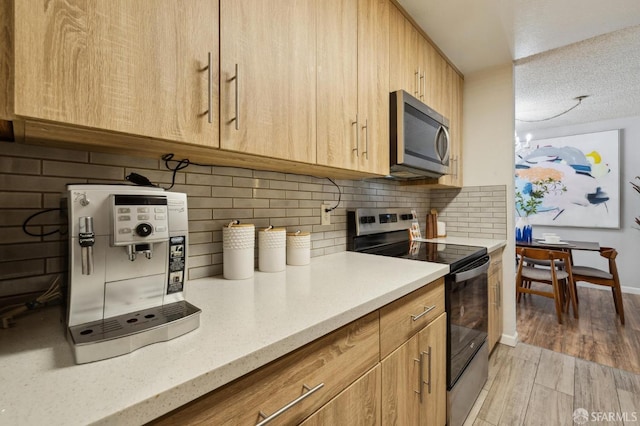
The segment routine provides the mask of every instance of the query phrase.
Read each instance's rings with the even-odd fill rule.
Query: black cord
[[[51,209],[46,209],[33,214],[24,221],[22,225],[22,229],[24,233],[30,236],[37,237],[43,237],[52,235],[56,233],[63,235],[63,233],[60,228],[50,232],[37,234],[31,232],[27,230],[28,222],[39,215],[54,211],[62,211],[62,208],[49,208]]]
[[[339,194],[339,198],[337,203],[334,207],[327,209],[325,209],[325,212],[330,212],[334,210],[340,205],[341,199],[341,192],[340,188],[335,182],[335,181],[330,178],[327,177],[328,180],[335,185],[338,190]]]
[[[165,161],[165,167],[169,170],[173,171],[171,185],[167,188],[163,188],[166,190],[170,190],[175,185],[175,181],[177,172],[186,168],[191,164],[196,164],[187,159],[177,160],[173,160],[175,154],[169,153],[162,155],[161,159]],[[170,161],[174,161],[178,163],[174,168],[169,165]]]
[[[161,158],[165,163],[165,167],[169,170],[173,172],[171,185],[167,188],[163,188],[166,190],[170,190],[175,184],[175,180],[177,172],[186,168],[190,165],[193,165],[205,167],[212,167],[215,165],[209,164],[205,164],[193,162],[188,159],[174,160],[175,155],[172,153],[162,154]],[[333,179],[326,177],[338,189],[339,197],[337,204],[333,208],[326,209],[326,213],[332,211],[339,207],[341,200],[341,189]],[[170,164],[172,161],[177,163],[174,168]]]
[[[550,117],[544,118],[543,119],[531,120],[516,119],[516,121],[524,122],[529,123],[534,123],[539,122],[548,121],[566,114],[571,111],[577,107],[581,104],[582,100],[588,97],[588,95],[583,95],[575,98],[574,99],[578,101],[575,105],[568,109],[562,112],[557,114]]]

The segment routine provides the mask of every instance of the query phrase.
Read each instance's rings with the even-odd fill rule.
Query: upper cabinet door
[[[385,175],[389,174],[389,2],[385,0],[358,0],[358,106],[359,148],[360,170]]]
[[[414,96],[419,98],[420,90],[420,75],[418,59],[419,38],[421,38],[417,30],[395,5],[390,4],[389,9],[389,62],[390,84],[389,91],[392,92],[399,90],[404,90]]]
[[[21,0],[15,2],[15,114],[20,116],[162,139],[213,146],[218,146],[218,107],[217,103],[218,59],[218,2],[206,0],[184,2],[173,0],[121,0],[99,1],[71,0]]]
[[[358,19],[357,0],[324,0],[318,9],[317,62],[317,164],[354,170],[358,169],[358,99],[357,95],[358,79],[357,49],[358,45]]]
[[[316,0],[221,0],[220,57],[220,126],[221,148],[231,150],[296,161],[314,163],[316,159]]]

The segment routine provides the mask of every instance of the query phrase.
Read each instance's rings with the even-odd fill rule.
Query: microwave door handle
[[[435,143],[435,147],[436,151],[440,157],[442,163],[448,162],[450,154],[450,139],[448,130],[444,126],[440,126],[436,134]],[[444,133],[446,145],[446,150],[443,156],[438,148],[438,141],[441,133]]]

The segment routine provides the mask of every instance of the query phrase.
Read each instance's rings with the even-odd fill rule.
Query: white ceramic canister
[[[223,275],[225,279],[236,280],[249,278],[253,277],[255,266],[254,261],[255,239],[255,226],[252,224],[238,224],[232,223],[223,227]]]
[[[297,232],[287,234],[286,250],[287,264],[296,266],[307,265],[310,263],[310,250],[311,244],[310,237],[310,233],[297,231]]]
[[[259,262],[258,269],[263,272],[278,272],[286,270],[286,229],[269,227],[258,231],[258,256]]]

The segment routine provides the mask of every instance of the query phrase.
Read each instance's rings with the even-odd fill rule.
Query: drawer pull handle
[[[313,388],[309,388],[306,384],[303,384],[303,388],[307,391],[294,400],[290,402],[272,414],[268,416],[260,410],[259,415],[264,419],[255,425],[258,426],[262,426],[267,424],[305,399],[323,387],[325,383],[321,383]]]
[[[416,321],[422,317],[427,314],[431,311],[436,308],[436,305],[432,305],[434,306],[426,307],[425,305],[424,309],[426,309],[421,313],[417,315],[411,315],[412,320],[415,321]]]

